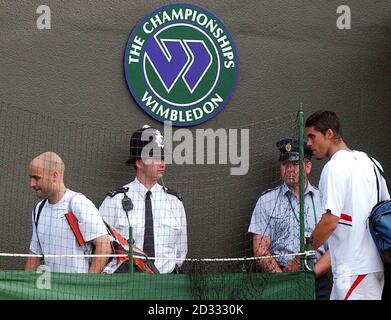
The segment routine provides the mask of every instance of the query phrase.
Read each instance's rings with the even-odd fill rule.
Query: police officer
[[[265,272],[291,272],[298,271],[300,267],[300,258],[294,254],[300,252],[299,194],[299,145],[296,139],[285,138],[277,142],[276,146],[280,152],[279,160],[280,164],[280,173],[283,183],[277,187],[264,191],[258,200],[254,209],[248,231],[253,234],[253,250],[254,256],[264,256],[277,255],[277,258],[257,259],[257,265]],[[311,185],[307,178],[311,172],[312,166],[311,159],[312,153],[305,143],[304,150],[304,179],[305,187],[304,198],[305,206],[304,210],[305,230],[305,235],[310,236],[322,214],[318,189]],[[330,269],[330,254],[322,247],[318,252],[314,270],[316,277],[316,299],[329,299],[332,284],[327,275]]]
[[[130,157],[126,164],[133,165],[137,175],[133,181],[119,189],[108,193],[99,210],[104,219],[121,233],[127,240],[129,236],[129,226],[131,226],[135,244],[144,251],[155,264],[160,273],[168,273],[177,272],[187,254],[187,228],[185,212],[181,196],[174,191],[158,183],[158,179],[162,181],[165,170],[163,137],[159,130],[146,125],[134,132],[130,140]]]

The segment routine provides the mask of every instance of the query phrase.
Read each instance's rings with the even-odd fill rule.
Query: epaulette
[[[176,196],[180,201],[183,201],[182,195],[174,190],[167,187],[163,187],[163,190],[168,194]]]
[[[278,189],[279,188],[281,187],[279,186],[272,188],[266,190],[261,193],[261,196],[263,196],[270,192]]]
[[[121,187],[123,188],[120,188],[116,190],[111,191],[106,194],[106,196],[110,196],[111,198],[120,193],[124,193],[124,194],[130,189],[126,187]]]

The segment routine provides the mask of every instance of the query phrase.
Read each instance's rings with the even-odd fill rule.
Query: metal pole
[[[304,233],[304,115],[303,108],[301,102],[298,114],[299,138],[299,179],[300,211],[299,216],[300,218],[300,251],[302,254],[305,250]],[[301,258],[301,270],[304,270],[304,262]]]
[[[129,273],[133,273],[133,242],[134,244],[132,228],[129,224],[129,240],[128,238],[129,249],[128,253],[129,259]]]

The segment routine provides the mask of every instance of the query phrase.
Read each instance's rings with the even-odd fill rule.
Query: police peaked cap
[[[299,159],[299,144],[297,139],[288,138],[284,138],[276,142],[276,146],[279,150],[280,152],[279,161],[298,161]],[[310,148],[308,147],[306,142],[304,142],[304,157],[310,160],[313,154]]]

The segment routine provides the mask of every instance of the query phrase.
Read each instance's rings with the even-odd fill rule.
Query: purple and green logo
[[[236,49],[231,36],[226,28],[218,18],[208,11],[198,6],[190,4],[181,3],[168,5],[157,9],[150,13],[140,20],[132,32],[127,42],[124,60],[124,66],[126,79],[129,90],[140,107],[152,117],[161,122],[169,122],[177,126],[191,126],[204,122],[218,114],[226,105],[232,94],[237,81],[238,67],[238,61]]]

